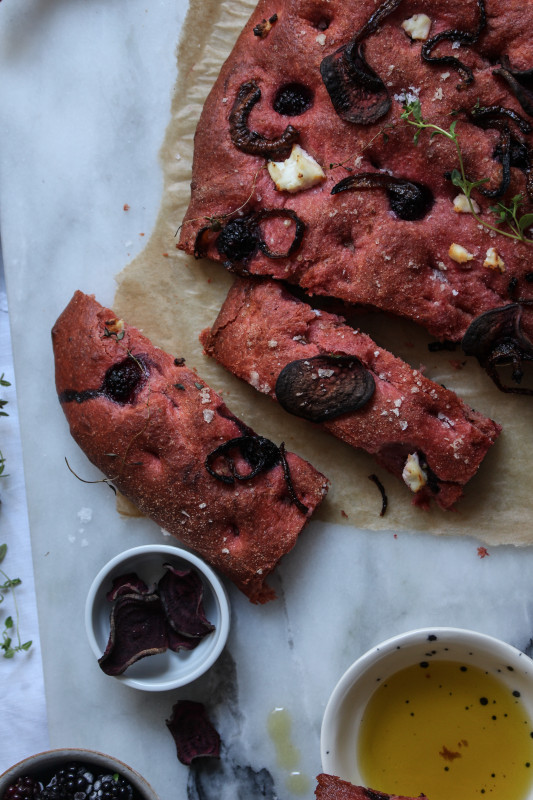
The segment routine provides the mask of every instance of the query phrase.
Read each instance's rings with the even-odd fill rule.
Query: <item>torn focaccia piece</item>
[[[288,411],[318,424],[341,440],[373,455],[379,463],[405,482],[413,492],[415,504],[426,505],[432,497],[440,507],[448,509],[462,496],[464,485],[475,475],[486,453],[501,431],[498,424],[471,409],[452,392],[433,382],[379,346],[367,335],[347,325],[341,317],[315,309],[294,297],[277,281],[238,278],[234,283],[212,329],[203,332],[201,338],[205,351],[236,375],[281,403]]]
[[[361,786],[355,785],[336,776],[321,773],[317,777],[317,785],[315,789],[315,796],[316,800],[412,800],[412,799],[378,791]],[[427,800],[426,796],[421,794],[417,800]]]
[[[73,436],[87,456],[123,494],[145,514],[228,577],[254,602],[263,603],[276,595],[265,582],[282,557],[294,547],[298,535],[327,490],[327,479],[301,458],[255,433],[228,410],[221,398],[179,359],[160,350],[135,328],[129,326],[92,297],[77,291],[52,330],[55,360],[57,392]]]
[[[186,252],[216,260],[235,273],[272,277],[300,286],[310,295],[324,295],[409,318],[441,340],[461,341],[468,330],[467,351],[491,369],[495,359],[514,363],[512,391],[519,391],[523,362],[533,359],[533,272],[531,264],[533,193],[533,38],[533,4],[514,0],[420,0],[416,3],[397,0],[327,0],[260,0],[224,65],[205,104],[196,130],[190,205],[181,227],[179,246]],[[479,317],[492,310],[499,311],[497,320]],[[502,312],[509,305],[524,299],[526,303]],[[521,313],[520,326],[512,316]]]

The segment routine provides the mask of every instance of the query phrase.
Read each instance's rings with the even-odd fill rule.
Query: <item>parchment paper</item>
[[[118,275],[114,310],[131,324],[136,325],[160,347],[184,358],[212,388],[221,393],[230,409],[261,434],[306,457],[331,480],[331,489],[316,518],[373,530],[422,531],[434,534],[473,535],[486,544],[528,544],[533,542],[533,526],[529,522],[531,502],[530,440],[533,418],[533,399],[500,393],[474,360],[464,358],[462,351],[430,353],[428,349],[429,337],[411,323],[377,314],[363,314],[351,320],[385,347],[418,369],[423,365],[426,376],[456,391],[467,403],[499,422],[504,430],[454,511],[446,512],[434,507],[428,512],[413,506],[411,492],[364,453],[353,450],[301,420],[288,415],[274,403],[234,377],[203,354],[198,338],[200,331],[214,322],[233,278],[218,264],[195,260],[177,250],[177,231],[189,201],[194,131],[207,95],[256,3],[251,0],[192,0],[178,49],[178,79],[171,107],[171,116],[161,153],[164,187],[158,220],[144,251]],[[388,512],[381,518],[381,496],[368,476],[374,473],[381,479],[388,497]],[[128,507],[121,503],[119,510],[126,512]]]

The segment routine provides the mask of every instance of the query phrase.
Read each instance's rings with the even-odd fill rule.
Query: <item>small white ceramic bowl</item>
[[[9,786],[15,782],[19,777],[30,776],[36,779],[45,780],[61,767],[73,762],[83,763],[95,774],[120,774],[131,784],[140,800],[158,800],[158,797],[152,788],[145,779],[130,767],[114,757],[95,751],[87,749],[64,748],[50,750],[33,755],[15,764],[0,776],[0,797],[2,797]]]
[[[86,600],[85,617],[86,630],[91,648],[97,659],[101,657],[108,643],[110,628],[110,616],[112,605],[106,597],[114,578],[133,571],[149,586],[158,581],[165,572],[164,564],[168,563],[180,569],[195,569],[200,576],[204,587],[203,603],[207,619],[215,626],[215,630],[203,638],[194,650],[174,652],[169,649],[163,653],[145,657],[134,663],[121,675],[114,678],[131,687],[147,691],[165,691],[186,685],[200,677],[214,664],[226,644],[230,625],[230,610],[228,596],[222,583],[213,570],[199,557],[179,547],[168,545],[145,545],[128,550],[116,556],[102,568],[92,583]]]
[[[527,655],[506,643],[487,635],[464,629],[435,627],[415,630],[396,636],[380,644],[360,657],[343,675],[332,692],[324,713],[321,731],[321,752],[322,768],[325,773],[335,775],[356,785],[364,785],[364,780],[357,762],[358,738],[361,721],[369,699],[381,682],[401,670],[417,663],[434,660],[460,662],[488,671],[515,691],[520,691],[522,704],[533,720],[533,662]]]

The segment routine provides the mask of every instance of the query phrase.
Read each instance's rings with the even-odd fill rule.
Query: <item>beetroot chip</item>
[[[143,580],[134,572],[118,576],[113,579],[112,587],[106,595],[106,599],[113,603],[119,596],[126,594],[148,594],[150,590]]]
[[[194,638],[186,636],[176,631],[167,623],[168,646],[172,651],[177,652],[181,650],[185,650],[189,651],[194,649],[199,645],[203,638]]]
[[[200,577],[196,571],[192,570],[181,571],[165,563],[166,572],[158,583],[158,591],[170,625],[174,631],[184,636],[196,639],[201,639],[215,629],[214,625],[209,622],[205,614],[203,603],[203,585]]]
[[[203,703],[191,701],[179,701],[173,706],[171,720],[166,720],[166,724],[175,741],[178,759],[185,765],[190,765],[194,759],[201,757],[219,757],[221,740],[219,735],[209,719]]]
[[[106,650],[98,662],[101,668],[106,674],[114,676],[122,674],[131,664],[147,656],[164,652],[168,647],[167,623],[160,599],[156,594],[139,595],[134,593],[119,597],[111,612],[110,623],[110,634]]]

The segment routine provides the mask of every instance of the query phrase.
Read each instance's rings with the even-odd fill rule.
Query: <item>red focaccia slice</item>
[[[317,785],[315,789],[315,794],[316,800],[413,800],[413,798],[408,798],[370,789],[362,786],[357,786],[336,776],[321,773],[317,777]],[[420,795],[418,800],[427,800],[424,795]]]
[[[449,508],[463,495],[463,487],[476,473],[484,457],[501,430],[498,424],[470,408],[453,392],[430,380],[376,344],[370,337],[346,324],[342,317],[316,309],[294,297],[277,281],[237,278],[212,328],[202,333],[201,340],[206,352],[239,377],[279,402],[289,411],[317,423],[338,438],[373,455],[379,463],[405,482],[414,492],[414,502],[425,506],[432,497],[442,508]]]
[[[272,277],[302,286],[308,293],[331,296],[412,319],[440,339],[459,341],[481,313],[533,298],[531,245],[488,229],[483,223],[511,230],[490,207],[500,203],[512,209],[514,197],[522,197],[517,216],[532,209],[533,39],[533,3],[516,0],[386,0],[379,6],[372,0],[260,0],[208,96],[196,131],[190,205],[181,226],[180,249],[221,262],[231,271]],[[532,314],[526,302],[503,320],[485,319],[468,339],[468,352],[486,363],[501,342],[512,340],[515,362],[533,350],[530,340],[513,330],[516,313],[524,313],[520,325],[531,334]],[[454,140],[425,129],[414,143],[415,128],[402,116],[406,104],[419,100],[422,118],[448,132],[453,122],[467,180],[482,181],[472,193],[478,219],[452,178],[461,166]],[[416,18],[427,17],[428,30],[420,32]]]
[[[327,491],[327,480],[306,461],[258,435],[230,412],[219,396],[179,359],[160,350],[135,328],[124,323],[92,297],[77,291],[52,330],[56,372],[56,389],[73,437],[87,456],[119,490],[147,516],[201,556],[238,586],[253,602],[263,603],[276,595],[265,581],[283,555],[292,549],[302,528]]]

